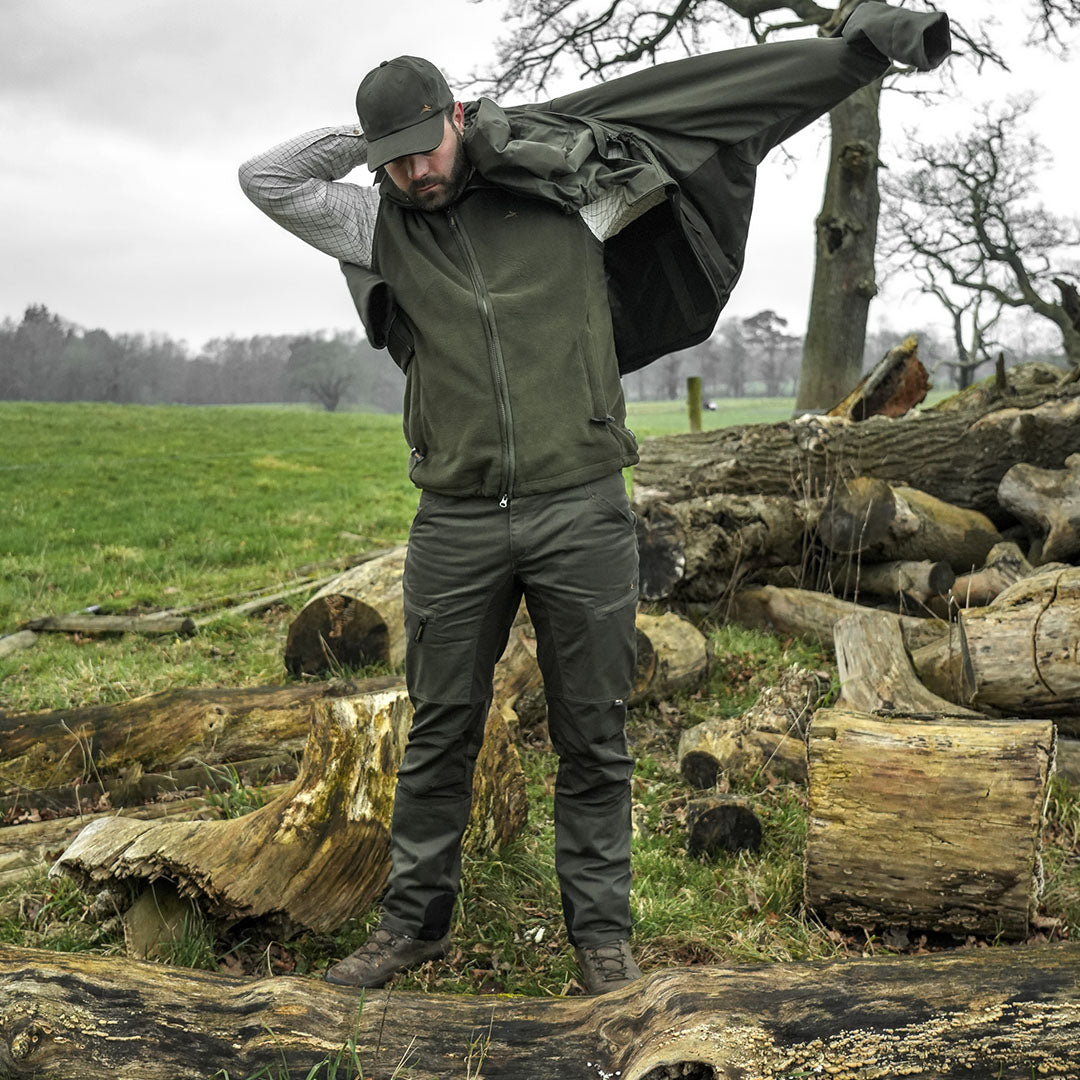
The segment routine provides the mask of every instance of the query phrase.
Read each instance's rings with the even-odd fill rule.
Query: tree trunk
[[[221,821],[185,822],[148,822],[116,817],[99,820],[83,830],[56,863],[51,873],[65,873],[94,891],[128,881],[167,878],[181,895],[198,899],[201,909],[222,920],[260,919],[287,935],[302,927],[326,933],[369,907],[382,892],[389,869],[389,828],[396,778],[412,719],[412,707],[403,688],[351,698],[317,703],[298,779],[278,798],[243,817]],[[484,850],[501,845],[520,832],[526,817],[525,781],[501,713],[493,708],[476,770],[470,833]]]
[[[922,683],[948,701],[1003,715],[1054,717],[1063,733],[1080,737],[1080,663],[1076,662],[1080,645],[1080,568],[1070,568],[1027,577],[1010,586],[989,607],[966,610],[944,639],[912,651],[912,661]]]
[[[1072,560],[1080,551],[1080,454],[1072,454],[1064,462],[1065,468],[1060,470],[1043,469],[1024,463],[1013,465],[1001,480],[998,491],[999,502],[1021,521],[1031,527],[1036,540],[1036,546],[1031,554],[1031,561],[1038,564],[1062,560]]]
[[[250,979],[138,962],[0,946],[0,1074],[18,1080],[203,1080],[222,1069],[234,1078],[283,1069],[303,1077],[351,1045],[365,1076],[387,1077],[405,1063],[409,1075],[441,1080],[483,1076],[487,1080],[594,1080],[598,1077],[650,1080],[679,1075],[699,1078],[825,1075],[935,1079],[948,1075],[1027,1080],[1033,1075],[1069,1076],[1080,1073],[1080,945],[982,949],[927,956],[663,971],[604,997],[534,999],[353,991],[303,977]]]
[[[331,581],[308,601],[290,625],[285,648],[285,666],[292,675],[315,674],[342,667],[355,667],[378,662],[395,666],[405,661],[402,580],[406,549],[403,545],[376,559],[351,569]]]
[[[872,928],[901,927],[963,935],[974,933],[1015,938],[1026,937],[1041,889],[1040,840],[1054,750],[1054,725],[1048,721],[1003,721],[893,715],[887,718],[836,708],[817,711],[809,730],[809,823],[805,859],[805,904],[829,925]]]
[[[758,783],[770,780],[806,782],[805,735],[813,708],[828,689],[828,678],[823,673],[808,671],[796,665],[783,672],[776,686],[765,688],[754,705],[739,717],[717,717],[698,724],[684,731],[679,739],[678,762],[681,773],[694,787],[705,789],[714,787],[720,779]]]
[[[830,164],[826,180],[823,205],[816,221],[815,273],[795,412],[828,408],[838,403],[858,381],[862,371],[866,322],[870,301],[877,292],[874,263],[879,203],[877,180],[880,128],[878,116],[881,81],[862,87],[831,110]]]
[[[26,714],[0,713],[0,783],[6,790],[42,788],[117,775],[133,765],[154,773],[201,764],[214,764],[302,750],[310,728],[310,708],[316,701],[349,697],[401,685],[400,678],[387,677],[356,682],[310,683],[265,687],[165,691],[122,703]]]
[[[899,419],[874,418],[858,423],[824,417],[808,417],[793,421],[726,428],[694,435],[661,436],[644,440],[634,476],[636,504],[646,506],[657,501],[672,503],[715,495],[754,494],[811,497],[828,494],[839,476],[863,475],[913,487],[954,505],[982,512],[1000,525],[1008,519],[998,502],[998,484],[1008,469],[1019,461],[1057,470],[1070,454],[1080,452],[1080,396],[1079,385],[1053,390],[1060,395],[1030,407],[999,407],[983,414],[960,410],[927,410]]]

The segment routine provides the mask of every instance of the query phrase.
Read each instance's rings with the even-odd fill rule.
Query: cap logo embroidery
[[[421,112],[432,111],[432,106],[428,104],[424,104],[421,109]]]

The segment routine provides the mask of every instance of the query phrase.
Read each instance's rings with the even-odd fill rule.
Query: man
[[[492,673],[523,595],[536,630],[552,742],[560,758],[555,793],[556,865],[567,927],[588,993],[607,993],[641,976],[630,950],[630,759],[625,740],[625,701],[633,679],[637,565],[633,521],[620,470],[637,462],[635,439],[627,427],[619,374],[707,337],[741,267],[756,166],[770,147],[888,68],[888,55],[926,69],[949,51],[945,16],[920,16],[868,2],[857,9],[840,38],[751,48],[666,64],[537,106],[503,110],[487,99],[462,105],[430,62],[406,55],[378,65],[361,82],[356,102],[360,125],[320,129],[269,150],[241,166],[241,184],[254,203],[286,228],[339,260],[372,344],[387,348],[405,374],[404,424],[412,481],[423,490],[410,534],[404,581],[408,684],[416,715],[399,774],[391,831],[392,867],[379,926],[364,946],[326,972],[330,982],[370,987],[446,951],[476,758],[490,701]],[[377,189],[342,183],[339,179],[363,163],[376,174]]]

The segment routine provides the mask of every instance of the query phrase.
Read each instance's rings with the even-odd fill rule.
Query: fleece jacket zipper
[[[462,225],[452,209],[446,211],[451,232],[461,249],[474,292],[485,335],[499,413],[501,441],[502,445],[501,506],[505,506],[512,489],[515,465],[513,422],[506,369],[493,312],[491,299],[474,249]]]

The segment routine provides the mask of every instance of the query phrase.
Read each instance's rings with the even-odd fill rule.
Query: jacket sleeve
[[[824,113],[855,90],[884,75],[891,59],[922,64],[940,63],[948,51],[948,22],[942,13],[917,13],[869,2],[856,9],[839,38],[818,38],[738,48],[666,63],[560,97],[542,106],[555,112],[594,118],[608,124],[633,128],[664,142],[670,153],[667,163],[676,178],[690,174],[722,145],[750,166],[758,164],[770,149]]]

